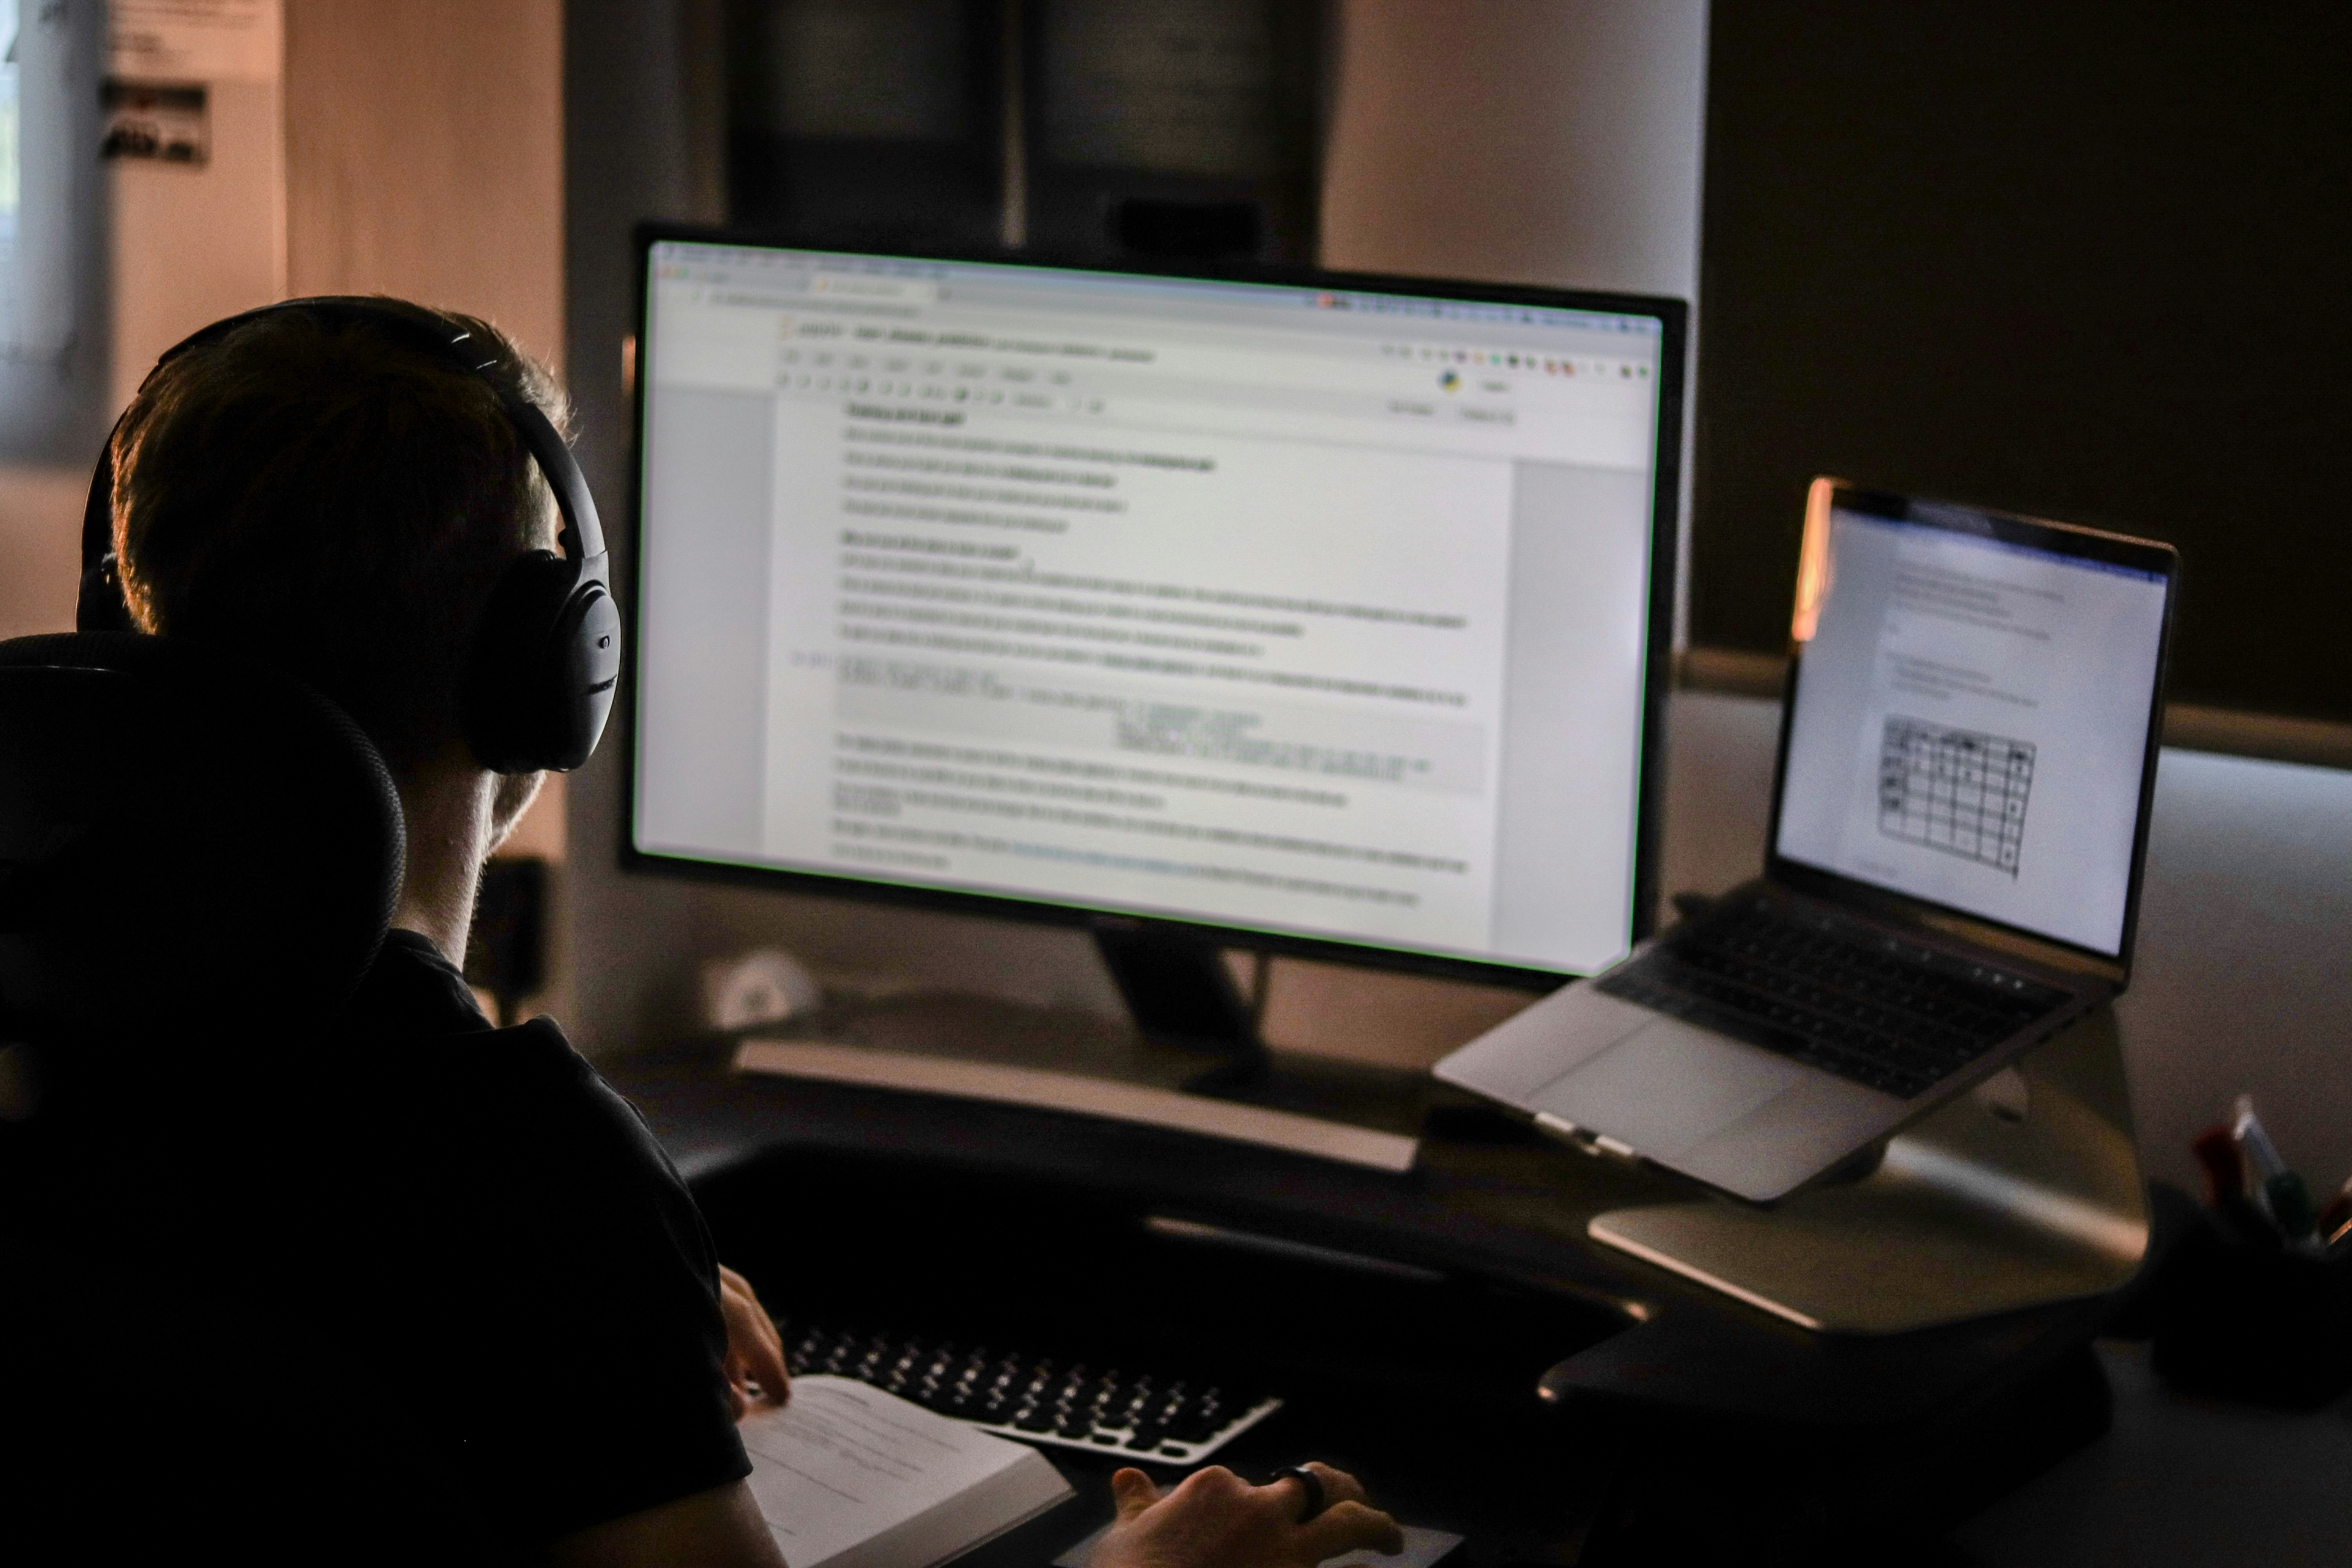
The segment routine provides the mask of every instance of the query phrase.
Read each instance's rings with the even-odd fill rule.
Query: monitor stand
[[[1084,1013],[945,993],[920,993],[836,1006],[741,1039],[734,1061],[739,1071],[1015,1105],[1150,1126],[1396,1173],[1412,1170],[1418,1153],[1419,1100],[1400,1090],[1394,1072],[1269,1053],[1258,1037],[1255,1016],[1213,944],[1120,921],[1097,928],[1098,949],[1131,1013],[1131,1025]]]
[[[1257,1010],[1240,994],[1218,946],[1206,941],[1154,929],[1137,922],[1107,919],[1097,923],[1092,931],[1097,952],[1125,1002],[1137,1032],[1147,1040],[1217,1058],[1183,1086],[1192,1091],[1213,1094],[1262,1085],[1271,1078],[1271,1058],[1259,1035]]]
[[[1856,1179],[1815,1188],[1768,1209],[1718,1197],[1617,1209],[1593,1217],[1587,1228],[1591,1238],[1811,1330],[1851,1333],[1895,1333],[2106,1293],[2136,1273],[2147,1246],[2148,1217],[2114,1014],[2104,1005],[2000,1074],[1888,1141],[1882,1159]]]

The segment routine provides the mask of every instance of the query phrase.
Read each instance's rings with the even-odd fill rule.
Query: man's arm
[[[573,1532],[549,1546],[545,1560],[556,1568],[787,1568],[784,1557],[761,1516],[746,1482],[737,1481]]]
[[[583,1529],[552,1543],[546,1560],[561,1568],[787,1568],[744,1482],[737,1481]],[[723,1266],[719,1268],[721,1310],[727,1327],[726,1374],[738,1419],[753,1408],[745,1384],[756,1384],[771,1407],[789,1398],[788,1379],[779,1333],[746,1279]]]

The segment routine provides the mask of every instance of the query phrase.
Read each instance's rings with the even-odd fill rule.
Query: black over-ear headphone
[[[609,585],[608,558],[594,502],[574,458],[546,416],[465,330],[430,311],[386,299],[323,297],[286,301],[216,321],[163,353],[156,368],[263,315],[299,310],[329,326],[357,322],[472,375],[488,384],[551,489],[561,514],[560,555],[541,550],[522,554],[506,570],[488,601],[468,658],[463,721],[465,738],[482,766],[505,773],[577,768],[593,752],[608,717],[621,665],[621,622]],[[78,627],[84,632],[134,630],[112,546],[113,439],[110,435],[98,463],[85,512]]]

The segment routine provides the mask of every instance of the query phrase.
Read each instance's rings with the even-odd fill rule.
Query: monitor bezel
[[[1875,489],[1829,479],[1826,507],[1972,535],[2146,573],[2164,582],[2165,599],[2143,748],[2137,810],[2119,952],[2110,952],[1920,896],[1902,892],[1781,854],[1780,825],[1797,691],[1804,647],[1792,635],[1788,656],[1767,837],[1767,879],[1814,896],[1853,904],[1900,919],[1927,919],[1989,945],[2024,943],[2033,954],[2062,964],[2086,965],[2120,986],[2128,981],[2134,957],[2158,763],[2180,573],[2179,553],[2169,544],[2080,525]]]
[[[845,875],[711,860],[642,849],[635,841],[639,764],[636,667],[641,603],[638,566],[645,526],[645,432],[649,376],[644,373],[652,247],[669,241],[894,259],[1041,267],[1111,275],[1260,284],[1652,317],[1661,324],[1655,468],[1653,476],[1649,615],[1636,790],[1631,941],[1638,943],[1654,932],[1678,552],[1688,306],[1673,298],[1350,272],[1276,264],[1139,263],[1034,251],[868,247],[804,234],[650,221],[635,230],[635,333],[630,345],[629,497],[613,576],[629,644],[614,714],[625,728],[618,862],[624,871],[1066,928],[1144,930],[1246,950],[1528,990],[1547,992],[1580,976],[1568,971],[1132,910],[1096,910],[1003,894],[866,880]]]

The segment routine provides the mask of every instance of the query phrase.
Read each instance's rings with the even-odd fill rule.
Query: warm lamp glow
[[[1816,478],[1810,487],[1801,551],[1790,640],[1799,646],[1810,642],[1815,631],[1819,610],[1833,582],[1833,566],[1830,545],[1831,500],[1838,481],[1826,478]]]

